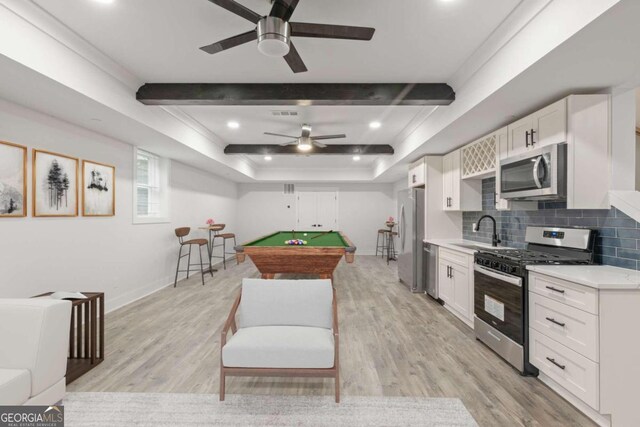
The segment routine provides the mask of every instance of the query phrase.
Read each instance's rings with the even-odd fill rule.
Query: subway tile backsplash
[[[499,237],[502,241],[501,245],[521,248],[525,246],[524,237],[525,230],[528,225],[545,226],[576,226],[592,228],[598,231],[595,250],[596,262],[598,263],[640,270],[640,229],[637,222],[615,208],[608,210],[578,209],[567,210],[565,202],[539,202],[539,210],[525,211],[496,211],[494,202],[495,178],[489,178],[482,181],[483,212],[463,212],[463,237],[468,240],[479,241],[485,243],[491,243],[492,226],[491,221],[483,221],[477,234],[472,231],[472,226],[482,215],[489,214],[496,219]]]

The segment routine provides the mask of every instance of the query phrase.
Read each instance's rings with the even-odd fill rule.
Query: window
[[[136,148],[134,162],[134,223],[148,223],[169,222],[168,210],[169,170],[169,161],[158,156]]]

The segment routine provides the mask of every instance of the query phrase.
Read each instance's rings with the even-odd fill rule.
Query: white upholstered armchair
[[[65,381],[69,336],[69,330],[72,302],[40,298],[34,299],[0,299],[0,405],[53,405],[64,397],[66,386]]]
[[[265,376],[324,377],[335,378],[335,400],[339,403],[339,358],[337,306],[335,292],[330,280],[279,280],[243,279],[241,292],[234,304],[223,328],[221,344],[220,401],[225,399],[225,376]],[[228,330],[234,335],[227,339]],[[236,325],[236,311],[239,315]]]

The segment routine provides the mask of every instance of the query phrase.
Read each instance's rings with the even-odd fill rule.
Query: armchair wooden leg
[[[335,401],[336,403],[340,403],[340,381],[339,370],[336,371],[335,382]]]
[[[226,379],[225,375],[224,370],[225,369],[221,368],[220,375],[220,387],[219,400],[224,402],[225,398],[225,385]]]

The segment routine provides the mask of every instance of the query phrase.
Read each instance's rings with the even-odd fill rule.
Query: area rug
[[[478,426],[459,398],[353,397],[345,396],[340,404],[336,404],[330,396],[283,396],[227,395],[225,402],[219,402],[218,395],[157,393],[73,393],[68,393],[63,401],[65,413],[65,426],[193,426],[346,426],[350,427],[369,426]]]

